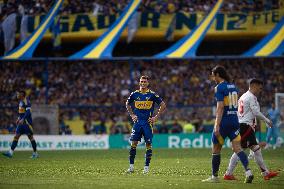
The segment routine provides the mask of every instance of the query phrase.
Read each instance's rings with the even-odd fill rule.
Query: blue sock
[[[212,175],[216,176],[216,177],[218,176],[219,168],[221,160],[221,155],[219,154],[214,154],[213,152],[212,157]]]
[[[146,150],[145,159],[145,166],[149,166],[151,160],[152,154],[152,149],[151,148]]]
[[[31,142],[34,153],[35,152],[37,151],[36,147],[37,149],[37,145],[35,141],[36,140],[32,140]]]
[[[11,146],[11,150],[13,150],[14,151],[17,145],[18,142],[19,141],[14,139]]]
[[[244,152],[245,151],[242,151],[238,153],[237,154],[242,164],[246,171],[249,170],[248,165],[249,162],[247,156]]]
[[[134,160],[136,155],[136,147],[131,147],[129,153],[129,160],[130,164],[134,164]]]

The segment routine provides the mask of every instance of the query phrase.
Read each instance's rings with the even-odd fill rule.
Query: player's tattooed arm
[[[138,117],[134,114],[132,109],[127,100],[126,104],[126,108],[128,112],[134,123],[138,120]]]
[[[165,111],[166,107],[166,105],[164,101],[162,101],[160,105],[159,109],[156,115],[157,116],[150,117],[148,121],[152,124],[156,122],[159,118],[161,114]]]
[[[224,102],[222,101],[218,101],[217,104],[216,113],[216,117],[214,127],[214,133],[216,137],[217,135],[217,138],[220,134],[219,130],[220,128],[220,124],[222,117],[224,109]]]

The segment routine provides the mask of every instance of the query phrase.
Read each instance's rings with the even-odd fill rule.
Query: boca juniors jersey
[[[26,117],[25,116],[24,124],[27,124],[32,125],[32,120],[31,109],[31,105],[30,101],[26,98],[25,99],[20,101],[19,103],[18,112],[19,119],[23,119],[23,118],[25,115],[27,110],[30,110],[30,114]]]
[[[146,120],[153,115],[154,107],[155,103],[157,103],[159,105],[162,101],[162,99],[154,92],[150,90],[148,90],[144,93],[143,93],[139,90],[134,91],[136,92],[131,93],[131,94],[128,99],[128,104],[130,104],[133,110],[134,114],[138,117],[138,121],[145,120]]]
[[[224,103],[224,108],[223,117],[234,115],[237,117],[238,103],[238,90],[234,84],[227,82],[224,81],[216,86],[215,89],[215,95],[216,101],[223,101]]]

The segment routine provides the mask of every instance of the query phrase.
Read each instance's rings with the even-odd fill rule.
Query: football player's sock
[[[242,164],[246,171],[248,171],[249,170],[248,165],[249,164],[247,155],[242,151],[241,151],[238,153],[237,154]]]
[[[130,164],[134,164],[134,160],[136,155],[136,146],[132,146],[130,149],[129,154],[129,160]]]
[[[261,151],[260,147],[257,145],[258,146],[254,147],[254,150],[253,148],[256,163],[257,163],[261,170],[261,172],[268,172],[268,170],[265,164],[264,163],[264,162]]]
[[[17,146],[18,142],[18,140],[14,138],[13,142],[12,143],[10,153],[12,154],[14,153],[13,152]],[[12,152],[12,153],[11,153],[11,152]]]
[[[31,140],[31,144],[34,152],[38,151],[37,150],[37,145],[35,141],[36,140]]]
[[[221,159],[221,155],[218,153],[219,154],[213,153],[212,156],[212,175],[216,177],[218,176],[218,173]]]
[[[146,149],[145,158],[145,166],[149,166],[151,159],[152,155],[152,151],[151,147]]]
[[[226,175],[232,175],[234,170],[237,165],[239,159],[237,154],[235,153],[233,153],[230,159],[229,165],[226,172]]]

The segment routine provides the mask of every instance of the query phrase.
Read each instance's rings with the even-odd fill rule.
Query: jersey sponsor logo
[[[135,101],[135,108],[139,109],[143,109],[147,110],[152,108],[153,102],[154,101]]]

